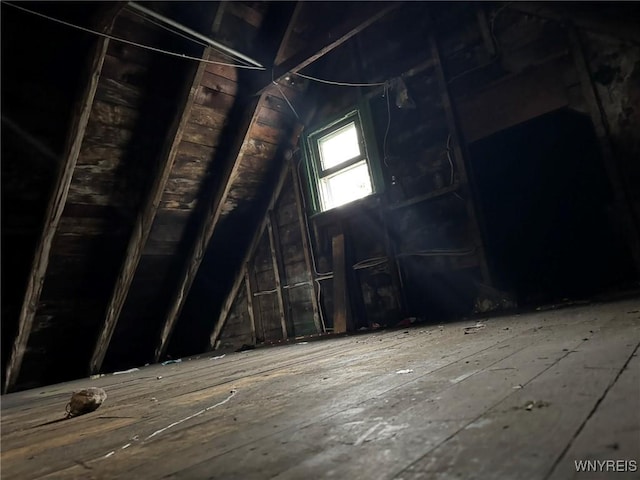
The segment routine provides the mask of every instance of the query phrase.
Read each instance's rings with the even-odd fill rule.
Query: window
[[[315,193],[316,207],[323,212],[367,196],[376,191],[374,179],[372,172],[371,152],[367,145],[360,110],[355,110],[326,126],[310,134],[307,138],[307,144],[309,149],[311,178]]]

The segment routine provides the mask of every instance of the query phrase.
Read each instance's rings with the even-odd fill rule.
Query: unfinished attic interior
[[[640,13],[638,3],[225,1],[221,2],[1,2],[2,123],[2,334],[1,461],[3,478],[196,478],[528,479],[637,478],[640,449]],[[73,392],[100,387],[107,395],[98,409],[81,415],[69,400]]]

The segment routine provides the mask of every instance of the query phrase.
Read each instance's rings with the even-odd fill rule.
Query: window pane
[[[372,185],[368,167],[366,161],[362,161],[331,176],[321,179],[320,183],[322,192],[323,210],[327,210],[350,202],[364,197],[372,193]]]
[[[323,137],[318,140],[318,144],[321,160],[323,170],[333,167],[358,156],[361,154],[355,122],[352,122]]]

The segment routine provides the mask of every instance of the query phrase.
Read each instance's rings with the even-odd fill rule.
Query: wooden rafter
[[[403,2],[382,3],[374,2],[361,3],[358,15],[349,15],[343,23],[333,28],[315,42],[282,62],[275,65],[272,72],[268,72],[277,83],[281,81],[289,74],[298,72],[332,51],[371,25],[399,7]],[[259,91],[264,92],[266,87]],[[335,39],[329,41],[325,39]]]
[[[162,327],[159,341],[155,351],[155,361],[159,360],[166,352],[169,339],[200,265],[207,247],[220,218],[224,204],[236,176],[245,143],[250,139],[252,127],[256,123],[259,109],[265,102],[273,82],[269,80],[261,90],[259,97],[255,96],[246,109],[246,119],[239,128],[237,140],[221,177],[223,187],[217,191],[208,204],[189,255]],[[331,32],[330,40],[320,41],[284,62],[279,67],[284,74],[301,69],[327,54],[352,37],[399,6],[400,2],[388,5],[383,9],[375,2],[362,9],[367,13],[357,19],[347,21]],[[295,20],[300,4],[291,17]],[[279,53],[285,46],[281,40]]]
[[[171,173],[181,140],[190,115],[205,68],[207,64],[203,62],[195,66],[191,75],[192,81],[188,82],[186,90],[179,101],[181,108],[177,108],[177,113],[172,123],[157,166],[157,172],[143,207],[139,212],[128,244],[127,251],[106,311],[106,315],[90,362],[90,373],[94,374],[100,370],[119,317],[125,302],[145,245],[150,233],[162,196]],[[207,58],[214,51],[210,48],[204,50],[203,58]]]
[[[108,305],[104,321],[94,349],[90,363],[90,373],[97,373],[101,368],[110,342],[126,299],[145,245],[148,238],[177,155],[179,147],[193,107],[207,63],[201,62],[194,66],[190,75],[191,81],[186,83],[184,91],[179,100],[181,107],[176,109],[176,115],[172,122],[156,168],[156,175],[142,207],[138,214],[121,268]],[[225,8],[224,2],[217,10],[212,28],[213,33],[218,31]],[[204,49],[201,58],[206,59],[215,51],[210,47]]]
[[[100,37],[91,52],[87,84],[75,107],[67,138],[67,143],[46,212],[43,227],[37,244],[19,317],[17,331],[7,365],[5,381],[3,388],[5,393],[11,390],[16,382],[20,371],[37,310],[49,262],[53,242],[66,202],[73,175],[85,134],[109,42],[108,38]],[[98,31],[109,32],[124,3],[112,4],[104,14]]]
[[[277,225],[273,210],[269,210],[267,216],[267,226],[269,239],[269,243],[272,263],[275,279],[277,300],[278,304],[280,321],[283,339],[288,339],[287,318],[287,312],[283,294],[284,272],[284,266],[282,258],[282,253],[280,247]]]

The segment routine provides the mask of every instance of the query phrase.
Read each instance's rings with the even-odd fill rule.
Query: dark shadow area
[[[635,274],[627,245],[612,223],[609,210],[613,197],[590,118],[568,110],[558,110],[475,142],[469,147],[475,191],[484,219],[484,232],[489,263],[496,287],[515,292],[520,306],[569,298],[584,298],[606,290],[616,288],[634,280]]]

